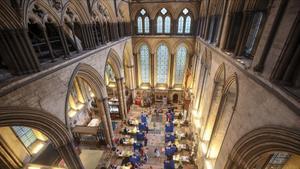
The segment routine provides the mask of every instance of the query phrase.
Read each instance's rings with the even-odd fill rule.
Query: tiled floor
[[[162,151],[164,149],[165,145],[164,136],[165,136],[164,127],[166,119],[165,118],[165,112],[164,112],[158,116],[152,113],[154,109],[153,108],[149,109],[144,109],[137,106],[132,106],[130,113],[128,114],[129,118],[141,119],[140,118],[141,112],[144,111],[151,112],[149,113],[148,113],[150,120],[149,128],[149,132],[147,135],[148,140],[148,144],[146,148],[148,151],[147,150],[148,159],[147,163],[142,166],[141,169],[150,169],[152,166],[152,169],[163,169],[163,163],[166,158],[166,157]],[[121,165],[122,160],[123,159],[116,156],[118,155],[113,155],[113,157],[110,164]],[[121,123],[115,131],[115,137],[119,138],[125,136],[119,133],[119,131],[126,125]],[[117,148],[121,150],[125,150],[132,151],[132,146],[126,145],[127,146],[122,145],[118,145]],[[159,158],[155,157],[154,152],[155,147],[156,149],[157,147],[160,151],[161,156]],[[184,169],[192,169],[197,168],[193,165],[189,164],[184,164]],[[188,131],[188,127],[175,127],[175,130]],[[185,143],[189,145],[190,146],[191,142],[187,139],[185,140],[181,140],[181,143]],[[191,153],[188,151],[181,151],[180,154],[188,155]]]

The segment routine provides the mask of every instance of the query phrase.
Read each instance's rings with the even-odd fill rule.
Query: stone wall
[[[29,76],[13,82],[6,86],[2,88],[0,92],[5,94],[0,97],[1,106],[12,106],[29,107],[38,109],[46,111],[58,117],[61,121],[65,123],[65,107],[68,87],[69,81],[74,70],[79,63],[85,63],[91,66],[96,69],[101,76],[104,77],[104,71],[107,58],[110,50],[115,50],[122,62],[123,60],[123,52],[125,44],[127,41],[131,43],[131,38],[126,38],[115,42],[109,43],[106,46],[98,48],[99,49],[89,51],[77,57],[67,61],[43,71]],[[9,91],[8,93],[5,91]]]
[[[200,46],[200,50],[197,50],[197,54],[201,57],[204,53],[205,48],[212,56],[212,60],[210,72],[207,81],[207,87],[205,90],[205,101],[201,102],[200,109],[204,112],[209,110],[210,100],[212,94],[214,77],[217,69],[223,63],[225,63],[226,74],[226,78],[236,72],[238,77],[239,89],[237,105],[227,132],[214,169],[223,169],[228,159],[228,156],[236,142],[247,133],[257,128],[271,125],[288,127],[293,128],[300,128],[300,116],[287,105],[274,93],[276,89],[271,89],[271,84],[266,83],[254,74],[251,70],[247,70],[233,58],[230,56],[201,40],[197,40],[198,45]]]

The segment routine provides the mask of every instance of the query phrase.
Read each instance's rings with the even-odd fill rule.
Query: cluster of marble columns
[[[134,72],[135,70],[135,66],[133,65],[125,65],[126,73],[127,76],[126,77],[127,80],[126,81],[128,82],[127,86],[129,89],[131,93],[133,98],[135,98],[135,94],[134,90],[136,89],[136,81],[135,77],[136,77],[134,73],[136,72]],[[131,57],[133,57],[132,55]]]
[[[102,120],[103,120],[104,127],[105,131],[105,136],[107,144],[108,144],[112,147],[114,146],[114,142],[113,141],[114,135],[112,126],[112,122],[110,117],[110,113],[108,103],[108,98],[106,97],[101,99],[96,99],[96,102],[100,113],[101,119]]]
[[[124,78],[116,78],[117,88],[118,94],[118,98],[120,106],[120,111],[122,119],[122,120],[126,120],[127,116],[127,109],[126,98],[124,84]]]
[[[1,56],[2,60],[8,68],[8,69],[12,74],[19,75],[41,71],[39,63],[38,58],[30,42],[30,41],[29,37],[27,33],[28,31],[24,28],[18,28],[16,29],[10,29],[0,30],[0,41],[2,45],[0,45],[1,51]]]

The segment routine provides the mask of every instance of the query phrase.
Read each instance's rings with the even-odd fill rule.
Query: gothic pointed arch
[[[103,79],[96,69],[87,64],[79,63],[75,69],[69,81],[65,107],[65,117],[67,125],[70,131],[72,127],[70,121],[76,112],[73,112],[82,109],[82,105],[89,105],[91,100],[94,104],[93,108],[95,111],[95,115],[101,120],[101,124],[100,128],[104,127],[102,132],[105,136],[105,142],[111,146],[113,145],[112,140],[113,136],[111,120],[108,110],[107,103],[107,94],[105,86],[105,83]],[[75,98],[73,93],[75,89],[77,98]],[[79,86],[81,82],[82,86]],[[74,101],[76,99],[79,101]],[[86,85],[82,84],[85,83]]]
[[[224,87],[222,91],[222,95],[219,108],[216,116],[215,123],[212,130],[211,138],[208,144],[208,149],[206,154],[206,158],[212,159],[213,161],[217,159],[218,156],[224,141],[225,137],[226,134],[235,111],[238,99],[239,89],[238,79],[236,73],[235,73],[230,76],[227,79],[224,85]],[[213,162],[213,166],[214,164],[216,162]]]
[[[218,110],[219,110],[222,96],[222,92],[225,84],[226,77],[225,64],[223,63],[219,65],[219,66],[215,73],[214,77],[214,81],[212,95],[210,104],[208,112],[208,116],[205,118],[204,123],[204,130],[202,133],[202,139],[204,142],[208,142],[211,138],[213,129],[216,121]]]
[[[122,62],[119,56],[115,50],[114,49],[110,49],[110,51],[109,51],[106,63],[110,64],[111,65],[114,72],[115,72],[116,78],[123,78],[123,72],[122,74],[123,66]]]
[[[300,156],[300,131],[297,129],[278,126],[264,126],[266,127],[261,127],[253,130],[246,134],[241,138],[237,141],[228,157],[227,163],[224,168],[227,169],[233,169],[237,168],[240,169],[244,169],[253,168],[255,163],[259,158],[264,153],[281,151],[295,154]]]
[[[125,91],[124,78],[123,63],[119,56],[115,50],[111,48],[108,54],[106,62],[106,66],[107,68],[109,66],[114,74],[114,81],[115,79],[117,89],[119,94],[118,95],[118,100],[120,104],[120,108],[119,112],[121,116],[121,117],[124,121],[127,117],[127,109]],[[106,67],[105,69],[106,72]]]
[[[41,110],[37,110],[32,108],[22,107],[0,107],[0,127],[13,126],[21,126],[30,127],[38,130],[48,137],[52,142],[60,155],[64,160],[68,168],[81,169],[83,168],[82,164],[79,157],[75,151],[73,143],[73,137],[66,128],[63,122],[61,122],[58,118],[47,112]]]

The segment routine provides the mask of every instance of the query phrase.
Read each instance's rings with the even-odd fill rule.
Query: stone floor
[[[146,148],[148,157],[148,159],[147,163],[142,166],[141,169],[150,169],[152,166],[152,169],[163,169],[163,163],[166,158],[163,151],[162,151],[166,145],[164,139],[165,136],[164,127],[166,119],[165,118],[165,112],[164,112],[158,116],[156,116],[153,112],[154,108],[148,108],[144,109],[138,106],[133,106],[132,105],[131,110],[128,114],[128,117],[132,119],[140,119],[141,112],[144,111],[148,112],[149,117],[150,121],[149,128],[149,132],[147,135],[148,140],[148,144]],[[114,164],[120,166],[123,158],[119,158],[116,154],[114,154],[111,160],[111,164]],[[120,123],[115,131],[115,137],[120,138],[125,136],[121,134],[120,135],[120,130],[126,125]],[[125,150],[132,151],[133,148],[132,145],[117,145],[117,148],[121,150]],[[180,131],[188,132],[188,128],[186,127],[175,127],[175,131],[182,130]],[[192,169],[196,168],[194,165],[190,164],[184,164],[183,168],[186,169]],[[159,158],[155,157],[154,152],[155,147],[156,149],[157,147],[160,151],[160,156]],[[187,139],[179,141],[182,143],[185,143],[191,147],[191,141],[188,139]],[[184,150],[179,152],[182,155],[190,155],[190,151],[186,151]]]

